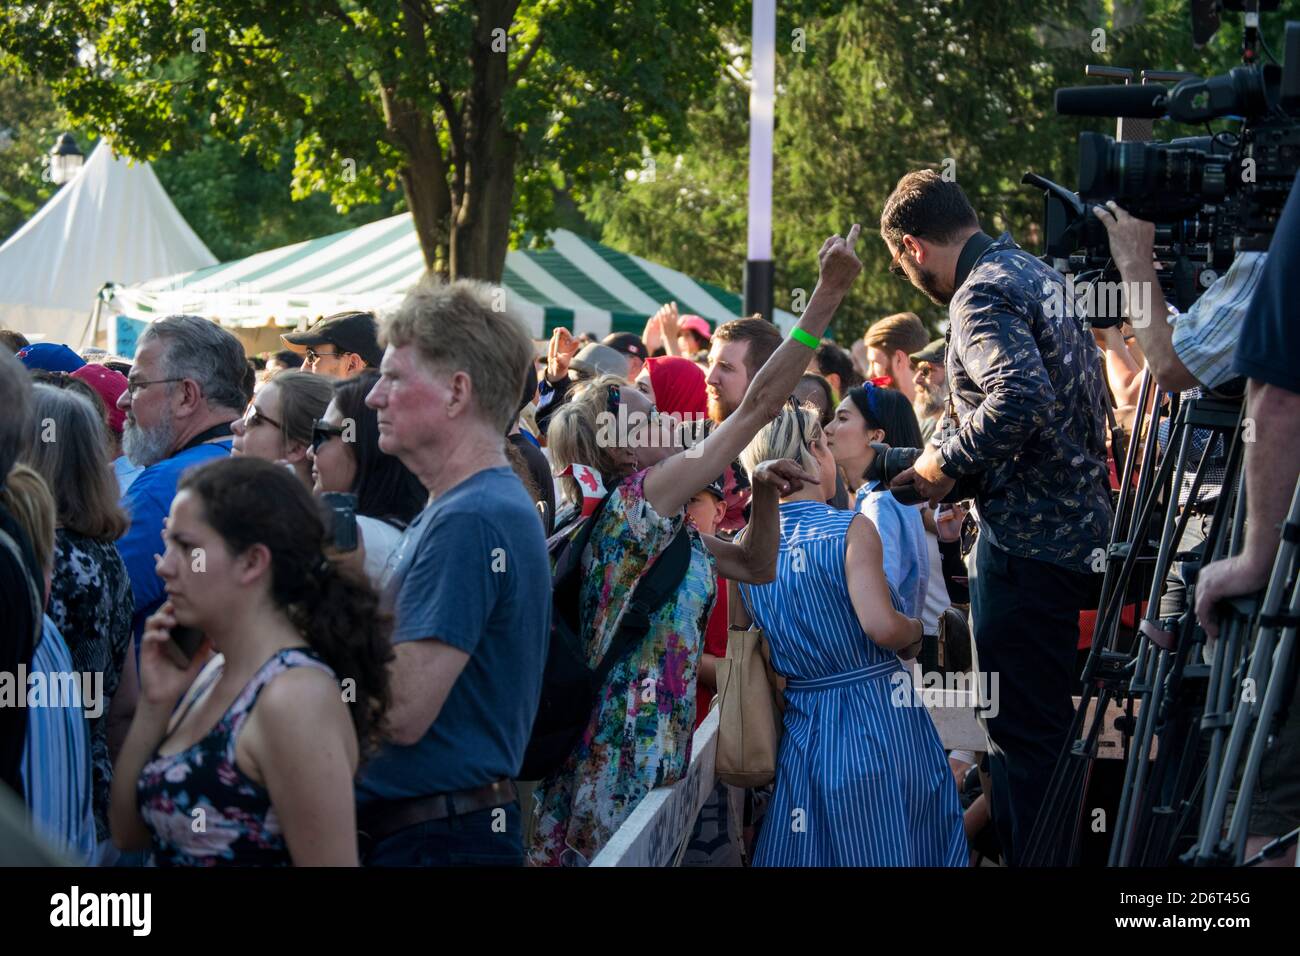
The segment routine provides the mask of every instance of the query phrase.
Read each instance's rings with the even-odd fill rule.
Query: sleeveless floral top
[[[261,667],[209,733],[184,751],[166,756],[157,754],[143,767],[137,789],[141,816],[153,835],[153,853],[157,866],[288,866],[293,864],[267,788],[251,779],[236,765],[235,754],[237,738],[262,689],[277,675],[296,666],[316,667],[335,676],[313,651],[302,648],[281,649]],[[192,698],[190,708],[221,675],[221,667],[214,666]]]

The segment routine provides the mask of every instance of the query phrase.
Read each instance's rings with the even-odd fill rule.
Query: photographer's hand
[[[1093,213],[1104,225],[1108,233],[1110,254],[1121,274],[1125,274],[1142,265],[1151,266],[1154,260],[1154,240],[1155,224],[1134,217],[1112,200],[1101,206],[1093,206]]]
[[[1123,294],[1126,314],[1158,385],[1165,390],[1180,391],[1200,384],[1183,363],[1173,345],[1173,331],[1167,320],[1169,313],[1156,271],[1154,259],[1154,224],[1133,217],[1112,200],[1105,205],[1093,207],[1093,213],[1107,228],[1111,255],[1124,283]]]
[[[918,493],[928,499],[931,507],[935,507],[941,500],[956,484],[956,480],[946,475],[941,468],[941,460],[938,450],[928,446],[912,466],[898,475],[891,483],[891,488],[912,485]]]

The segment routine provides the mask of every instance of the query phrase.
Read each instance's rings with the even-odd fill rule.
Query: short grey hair
[[[29,372],[13,355],[0,349],[0,408],[3,412],[0,416],[0,485],[2,485],[14,464],[26,451],[31,440],[30,422],[32,411],[32,384]]]
[[[245,408],[250,397],[245,384],[249,367],[242,343],[235,336],[212,321],[195,315],[171,315],[150,324],[140,336],[139,346],[143,346],[151,338],[158,338],[163,344],[161,364],[164,377],[195,380],[199,385],[201,393],[209,405],[240,411]]]

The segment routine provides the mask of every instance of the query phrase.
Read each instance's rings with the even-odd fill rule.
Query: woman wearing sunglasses
[[[964,866],[967,849],[957,791],[930,714],[911,691],[912,677],[900,660],[914,658],[921,647],[921,622],[897,609],[884,573],[881,536],[859,514],[826,505],[820,488],[830,483],[835,464],[813,407],[788,406],[777,419],[762,429],[740,456],[750,472],[771,458],[790,458],[822,478],[819,484],[781,494],[780,543],[775,581],[759,584],[739,583],[738,624],[756,624],[765,633],[774,669],[786,677],[784,723],[773,796],[755,851],[754,866]]]
[[[232,454],[283,463],[289,466],[306,488],[312,488],[311,465],[307,455],[312,438],[313,423],[322,415],[332,395],[333,380],[302,372],[281,372],[261,387],[241,418],[230,424],[234,437]]]
[[[876,481],[866,481],[865,472],[876,459],[870,443],[882,442],[894,447],[921,447],[920,429],[911,405],[902,393],[868,383],[850,390],[840,403],[831,422],[826,426],[827,442],[837,463],[844,471],[846,483],[855,494],[853,510],[868,516],[878,532],[884,551],[885,577],[902,600],[902,611],[909,616],[920,616],[927,591],[930,571],[930,557],[921,505],[904,505]]]
[[[429,495],[417,478],[397,458],[379,451],[377,412],[365,405],[365,398],[379,380],[380,372],[368,368],[354,377],[335,382],[330,402],[313,426],[307,455],[313,494],[339,492],[355,494],[359,548],[363,549],[365,574],[378,586],[388,559],[404,529],[426,504]]]
[[[834,235],[820,249],[820,281],[791,338],[781,344],[754,376],[738,409],[705,438],[687,449],[673,415],[661,415],[646,395],[614,375],[581,384],[550,421],[547,441],[554,469],[563,474],[569,466],[584,465],[599,475],[607,494],[579,561],[583,574],[577,602],[589,667],[599,665],[611,644],[635,587],[681,533],[690,547],[687,570],[676,592],[649,617],[649,632],[610,669],[582,737],[561,768],[538,784],[535,833],[527,852],[531,865],[588,865],[650,789],[679,781],[690,761],[697,678],[705,623],[715,600],[716,576],[755,582],[772,579],[779,533],[776,497],[819,479],[791,462],[766,462],[755,470],[751,520],[743,545],[703,535],[686,525],[687,505],[693,496],[716,479],[782,407],[809,362],[809,342],[816,343],[861,267],[853,251],[860,227],[854,225],[847,239]],[[568,473],[562,480],[569,499],[584,500],[578,480]]]

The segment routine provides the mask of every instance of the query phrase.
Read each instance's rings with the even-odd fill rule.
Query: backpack
[[[610,496],[606,495],[573,535],[572,526],[553,536],[548,546],[553,564],[552,623],[539,705],[518,780],[541,780],[558,771],[578,744],[599,702],[598,696],[609,673],[649,633],[650,619],[676,592],[688,570],[692,549],[685,524],[635,585],[618,628],[597,669],[588,666],[579,606],[582,555]]]

